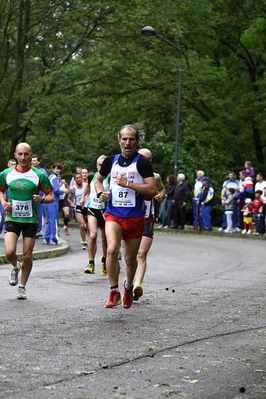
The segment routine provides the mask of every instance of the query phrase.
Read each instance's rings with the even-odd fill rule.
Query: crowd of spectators
[[[217,229],[226,233],[236,233],[260,235],[265,234],[266,184],[263,173],[255,173],[254,169],[250,161],[247,161],[244,168],[239,173],[238,179],[234,172],[228,172],[228,178],[223,182],[221,191],[214,188],[209,177],[208,178],[202,170],[197,171],[196,178],[194,182],[193,191],[191,196],[192,206],[193,222],[192,229],[209,230],[213,230],[212,217],[212,210],[215,205],[220,203],[223,208],[221,226]],[[166,192],[166,198],[162,204],[159,214],[159,218],[161,222],[160,228],[184,229],[186,219],[187,215],[186,208],[190,195],[188,186],[185,180],[185,174],[179,173],[176,180],[172,174],[167,177]]]

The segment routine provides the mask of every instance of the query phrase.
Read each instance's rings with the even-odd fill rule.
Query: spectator
[[[162,204],[161,219],[162,225],[158,226],[160,228],[167,228],[171,226],[172,215],[173,197],[176,184],[176,180],[174,176],[175,175],[169,175],[167,178],[167,183],[165,186],[165,198]]]
[[[251,178],[247,176],[247,171],[243,170],[239,172],[239,185],[237,191],[238,189],[238,198],[237,202],[239,207],[239,227],[242,231],[244,229],[243,220],[242,209],[245,205],[245,199],[247,198],[251,198],[253,194],[253,189],[254,185]]]
[[[255,178],[255,172],[251,162],[250,161],[246,161],[245,164],[245,168],[247,175],[247,177],[250,177],[253,181]]]
[[[221,197],[222,205],[224,206],[225,205],[225,201],[228,195],[228,189],[230,188],[234,188],[234,191],[238,190],[239,182],[236,178],[235,173],[231,171],[228,175],[228,180],[225,180],[222,186]],[[235,191],[234,197],[234,204],[232,217],[233,229],[234,232],[238,232],[242,231],[238,228],[238,206],[237,202],[238,196],[238,192],[236,193]],[[224,211],[223,217],[222,224],[218,231],[222,231],[226,229],[226,226],[228,229],[227,222],[227,217]]]
[[[173,206],[173,212],[174,226],[171,228],[178,229],[176,228],[183,229],[184,229],[186,217],[186,207],[188,200],[189,195],[189,191],[187,183],[185,181],[185,175],[181,173],[177,175],[177,183],[175,187],[174,193]]]
[[[233,188],[228,188],[226,195],[224,196],[224,200],[223,200],[225,208],[225,212],[227,228],[224,231],[224,232],[229,233],[233,233],[233,221],[234,203],[234,199],[235,189]]]
[[[255,185],[255,191],[261,190],[263,193],[263,188],[266,187],[266,180],[265,182],[263,173],[258,173],[256,176],[256,181],[257,181]]]
[[[263,235],[264,231],[263,208],[264,204],[262,199],[261,196],[264,193],[260,190],[256,190],[258,191],[255,191],[255,198],[253,202],[253,211],[255,222],[256,231],[252,234],[257,235]]]
[[[198,229],[199,227],[199,216],[200,210],[199,199],[199,195],[202,188],[202,180],[204,176],[204,172],[201,170],[200,169],[197,173],[197,177],[195,180],[193,198],[192,202],[193,206],[193,227],[194,229]]]
[[[242,230],[242,234],[251,234],[252,230],[252,222],[253,206],[251,198],[246,198],[245,201],[245,203],[241,210],[241,211],[243,215],[243,225],[244,229]]]
[[[208,177],[203,177],[202,180],[202,188],[199,194],[198,205],[200,206],[200,210],[202,214],[202,218],[200,226],[205,230],[212,230],[211,212],[214,205],[216,205],[215,192],[213,186],[212,186]]]

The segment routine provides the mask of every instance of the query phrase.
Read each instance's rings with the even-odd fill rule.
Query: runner
[[[138,300],[143,294],[142,284],[146,270],[147,266],[147,254],[151,247],[153,241],[154,227],[154,215],[153,196],[145,196],[146,211],[145,216],[145,229],[141,241],[137,257],[137,261],[138,263],[135,278],[134,286],[133,290],[134,300]],[[163,202],[165,195],[165,188],[162,182],[161,177],[158,173],[153,173],[156,181],[157,191],[154,199],[159,202]],[[152,159],[152,154],[150,150],[145,148],[138,151],[147,158],[148,158],[151,163]]]
[[[87,249],[87,245],[86,234],[88,230],[87,219],[88,210],[87,207],[81,205],[80,202],[84,189],[84,188],[87,184],[82,182],[82,177],[81,173],[75,173],[74,178],[75,182],[74,186],[70,189],[70,193],[68,197],[68,201],[71,207],[74,209],[75,213],[75,217],[77,221],[79,224],[81,240],[80,242],[82,246],[82,249],[86,250]]]
[[[67,188],[61,189],[59,185],[57,175],[61,174],[62,168],[61,163],[56,162],[51,166],[52,172],[49,176],[49,179],[54,189],[53,194],[54,192],[54,199],[55,199],[53,204],[46,204],[45,207],[46,222],[45,231],[43,239],[43,244],[61,245],[61,242],[59,238],[58,220],[59,208],[60,195],[64,193],[68,193],[69,190]]]
[[[43,203],[39,203],[38,205],[37,203],[38,215],[38,226],[37,231],[36,238],[42,238],[43,236],[43,223],[44,211],[44,207]],[[38,169],[44,173],[46,176],[47,174],[46,170],[40,167],[40,158],[38,155],[34,154],[33,156],[32,154],[31,165],[34,167]],[[44,194],[43,192],[42,192],[39,193],[43,198]]]
[[[104,160],[100,171],[95,180],[95,186],[97,193],[97,197],[104,202],[108,202],[105,218],[106,223],[105,228],[107,240],[107,259],[106,264],[110,285],[110,296],[104,307],[111,308],[117,305],[120,301],[121,296],[118,288],[119,268],[118,253],[122,238],[124,241],[124,256],[126,264],[126,277],[124,281],[124,294],[122,300],[122,306],[125,308],[130,308],[133,302],[133,282],[135,273],[137,266],[137,255],[145,225],[145,209],[144,196],[148,195],[152,196],[156,195],[156,184],[151,163],[147,158],[137,152],[142,134],[135,125],[124,125],[121,129],[118,135],[118,140],[122,153],[117,155],[108,157]],[[110,186],[110,191],[104,191],[103,180],[111,173]]]
[[[5,244],[5,252],[7,259],[12,265],[8,283],[13,286],[18,285],[18,279],[19,271],[22,270],[21,277],[21,283],[18,288],[17,299],[27,299],[26,291],[25,287],[29,277],[32,267],[33,259],[32,254],[35,242],[35,236],[37,232],[38,221],[37,208],[37,203],[41,202],[47,204],[54,202],[53,188],[47,176],[36,168],[30,165],[32,154],[31,148],[28,144],[23,142],[17,145],[14,155],[18,163],[16,167],[5,169],[0,176],[0,201],[4,209],[7,213],[5,224],[5,234],[4,238]],[[22,263],[19,262],[16,252],[18,238],[22,232],[23,239],[22,258]],[[9,194],[7,202],[4,193],[8,189]],[[40,190],[44,192],[46,196],[42,198],[39,194]]]
[[[102,250],[102,255],[100,259],[101,265],[100,271],[103,276],[107,276],[106,263],[106,259],[107,245],[105,231],[105,222],[104,218],[103,213],[106,208],[105,203],[100,201],[97,197],[94,182],[98,174],[98,172],[94,174],[89,176],[89,184],[86,185],[80,201],[81,206],[85,204],[85,197],[89,192],[88,201],[88,224],[89,232],[88,249],[89,263],[83,273],[94,274],[95,272],[95,257],[97,249],[97,238],[98,226],[101,230]],[[101,155],[97,160],[96,165],[98,171],[100,170],[103,161],[106,157],[105,155]],[[109,191],[109,178],[107,177],[103,182],[103,186],[105,191]]]

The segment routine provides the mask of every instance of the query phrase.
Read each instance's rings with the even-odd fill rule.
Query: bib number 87
[[[128,194],[128,191],[119,191],[118,196],[120,198],[126,198]]]

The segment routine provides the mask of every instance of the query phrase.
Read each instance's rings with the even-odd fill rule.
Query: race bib
[[[32,217],[32,201],[30,200],[26,201],[12,200],[12,217],[23,217],[27,218],[28,217]]]
[[[94,197],[92,201],[92,205],[93,209],[104,209],[105,205],[101,200],[96,197]]]
[[[151,205],[152,205],[151,201],[145,201],[145,217],[146,219],[149,218],[151,211]]]
[[[121,188],[117,186],[112,190],[112,205],[115,207],[135,207],[135,193],[134,191],[127,188]]]

